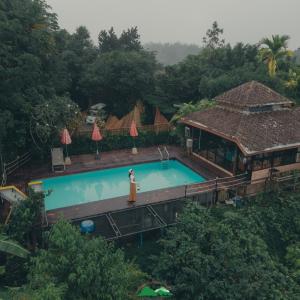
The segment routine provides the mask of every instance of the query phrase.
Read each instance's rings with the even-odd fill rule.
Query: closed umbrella
[[[130,129],[130,136],[133,137],[133,142],[134,148],[132,149],[132,153],[135,154],[137,153],[137,150],[135,146],[135,139],[138,135],[138,132],[136,126],[135,120],[132,120],[131,126]]]
[[[68,154],[67,145],[71,144],[72,142],[70,135],[67,129],[68,128],[64,128],[61,135],[61,143],[65,145],[66,145],[66,162],[68,162],[69,164],[70,160]]]
[[[97,152],[96,153],[96,158],[99,158],[98,143],[99,140],[100,142],[103,138],[100,132],[99,128],[96,123],[95,121],[92,134],[92,140],[95,141],[96,141]]]

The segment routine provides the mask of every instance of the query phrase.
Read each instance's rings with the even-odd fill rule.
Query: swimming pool
[[[106,199],[129,195],[129,186],[128,169],[134,168],[136,180],[139,184],[140,188],[139,193],[200,182],[206,181],[205,179],[197,173],[176,160],[171,160],[163,163],[159,162],[155,162],[132,165],[127,166],[81,173],[50,178],[42,179],[44,191],[51,190],[50,195],[45,197],[45,206],[46,210],[50,210],[65,207]]]

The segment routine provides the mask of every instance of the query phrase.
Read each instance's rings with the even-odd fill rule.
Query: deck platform
[[[138,154],[135,155],[131,153],[131,149],[105,152],[100,154],[100,159],[95,159],[95,154],[80,155],[71,157],[72,164],[68,166],[65,172],[61,173],[55,173],[51,172],[50,166],[42,166],[35,168],[28,169],[22,173],[27,175],[21,179],[29,181],[33,180],[57,176],[61,176],[71,174],[89,171],[123,166],[160,160],[160,155],[156,147],[150,147],[148,148],[142,148],[138,149]],[[181,198],[185,196],[185,185],[180,187],[170,188],[137,194],[137,201],[132,204],[128,202],[128,196],[124,196],[116,198],[103,200],[62,208],[47,211],[47,219],[50,224],[55,223],[60,216],[70,220],[80,219],[102,214],[129,209],[171,200]],[[223,177],[227,175],[223,173],[193,156],[187,156],[180,147],[168,146],[168,150],[170,155],[170,159],[176,159],[183,163],[200,174],[208,180],[218,177]],[[18,184],[15,180],[14,184]]]

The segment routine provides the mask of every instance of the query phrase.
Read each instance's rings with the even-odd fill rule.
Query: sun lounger
[[[63,149],[61,148],[53,148],[52,150],[51,148],[52,166],[52,171],[55,172],[61,172],[65,170],[65,164],[64,160]]]

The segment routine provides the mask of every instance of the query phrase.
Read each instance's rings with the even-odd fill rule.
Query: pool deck
[[[68,166],[65,172],[59,173],[52,173],[50,166],[43,166],[36,168],[27,169],[22,176],[27,182],[31,180],[71,174],[88,171],[124,166],[132,164],[142,163],[161,160],[157,147],[150,147],[148,148],[142,148],[138,149],[138,154],[132,154],[131,149],[127,150],[120,150],[105,152],[101,153],[100,159],[96,160],[94,154],[80,155],[71,157],[72,164]],[[137,201],[133,204],[128,202],[128,196],[121,197],[103,200],[62,208],[47,211],[47,217],[50,224],[55,222],[61,216],[69,220],[87,217],[100,214],[126,209],[169,200],[184,197],[185,193],[185,186],[170,188],[137,194]],[[183,163],[207,179],[213,179],[217,177],[223,177],[228,176],[217,169],[213,169],[211,165],[207,164],[195,157],[186,155],[180,147],[167,146],[170,155],[170,159],[176,159]],[[11,181],[20,187],[17,182]]]

